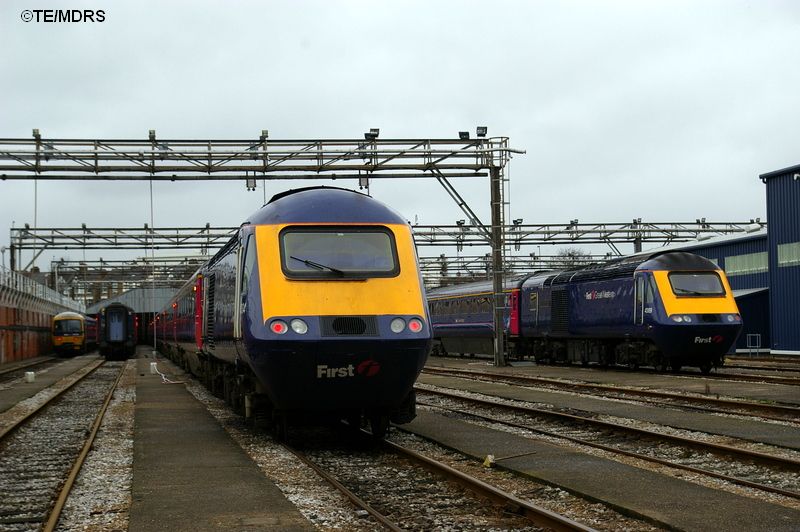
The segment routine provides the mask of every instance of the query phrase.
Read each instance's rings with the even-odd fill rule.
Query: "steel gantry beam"
[[[520,223],[505,226],[504,237],[506,243],[518,250],[522,247],[534,245],[606,244],[618,255],[617,244],[667,244],[707,238],[730,234],[752,232],[766,227],[766,223],[754,218],[747,222],[707,222],[703,219],[699,219],[694,222],[643,222],[639,219],[629,223],[580,223],[576,220],[566,223],[525,225]],[[466,246],[487,246],[487,239],[482,231],[461,220],[454,225],[414,225],[415,242],[417,246],[454,246],[460,249]]]
[[[365,139],[272,140],[265,129],[258,138],[239,140],[182,140],[157,138],[153,129],[147,139],[133,140],[69,139],[44,139],[35,129],[32,138],[0,138],[0,179],[87,180],[186,180],[317,179],[321,178],[350,179],[399,177],[416,178],[485,177],[490,168],[503,165],[509,152],[524,153],[508,148],[506,137],[443,139],[380,139],[376,129],[365,134]]]
[[[186,257],[145,257],[133,260],[89,260],[75,261],[63,260],[51,261],[49,277],[49,284],[58,292],[69,296],[88,305],[96,302],[103,298],[109,298],[134,288],[145,287],[168,287],[176,289],[183,285],[202,264],[211,257],[199,255]]]
[[[138,228],[89,228],[85,224],[78,228],[33,228],[26,224],[22,227],[10,229],[11,269],[27,270],[36,258],[45,251],[54,249],[63,250],[75,249],[82,250],[177,250],[194,251],[207,255],[223,246],[235,233],[238,227],[211,227],[209,223],[202,227],[168,227],[150,228],[147,224]],[[34,251],[34,256],[26,266],[19,267],[22,263],[22,251]]]

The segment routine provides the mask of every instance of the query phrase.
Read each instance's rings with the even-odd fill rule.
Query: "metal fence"
[[[19,273],[0,266],[0,306],[38,312],[53,314],[69,310],[79,312],[85,312],[85,305],[75,301],[38,282],[31,279]]]

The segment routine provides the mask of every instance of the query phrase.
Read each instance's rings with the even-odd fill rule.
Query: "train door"
[[[635,272],[634,277],[635,294],[634,301],[634,324],[638,326],[643,324],[644,320],[645,295],[647,284],[645,275],[640,272]]]
[[[243,247],[239,248],[237,260],[238,266],[237,272],[236,311],[234,322],[234,338],[237,343],[237,350],[242,337],[242,329],[243,323],[247,310],[247,303],[251,279],[255,268],[256,258],[256,249],[253,232],[246,237]]]
[[[125,329],[125,312],[119,309],[114,309],[107,313],[107,341],[112,342],[123,342],[126,340]]]

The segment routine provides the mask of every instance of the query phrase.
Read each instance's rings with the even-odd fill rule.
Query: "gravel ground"
[[[94,446],[75,485],[59,524],[58,530],[111,531],[127,529],[132,477],[133,423],[135,396],[135,361],[128,361],[123,378],[111,404]],[[187,389],[205,405],[231,436],[319,530],[375,531],[379,527],[372,518],[356,510],[351,503],[268,435],[249,426],[219,399],[213,396],[201,385],[187,376]],[[601,530],[648,531],[657,529],[647,523],[626,517],[600,504],[586,501],[557,488],[538,484],[501,470],[485,468],[479,463],[412,435],[394,430],[390,434],[391,440],[421,452],[531,502]],[[518,433],[673,476],[718,489],[726,490],[799,509],[800,503],[713,479],[594,449],[493,424],[492,428]],[[490,511],[486,511],[481,521],[459,522],[446,516],[440,507],[429,504],[403,510],[413,518],[405,525],[418,530],[499,530],[515,528]],[[390,461],[378,466],[380,472],[357,476],[358,468],[339,473],[344,477],[353,476],[354,483],[380,490],[373,485],[375,475],[398,480],[408,475],[408,465]],[[419,478],[415,474],[411,485],[420,492],[442,490],[434,480]],[[43,392],[42,396],[18,405],[15,413],[0,414],[0,427],[7,417],[31,408],[50,392]],[[622,419],[612,421],[683,435],[688,432]],[[462,505],[459,494],[450,494],[442,499],[442,504]],[[767,446],[752,444],[747,447],[764,452],[773,452]],[[703,434],[692,437],[715,441],[724,439]],[[333,464],[342,460],[332,454],[324,459]],[[658,451],[669,457],[675,451],[663,449]],[[366,457],[356,462],[363,467],[368,466]],[[787,450],[789,456],[800,455]]]
[[[595,455],[700,484],[711,488],[724,490],[800,510],[800,500],[742,486],[703,475],[671,468],[643,460],[621,455],[537,433],[533,430],[527,430],[470,418],[463,418],[472,423],[577,450],[583,453]],[[793,473],[775,473],[753,464],[722,461],[715,455],[681,448],[667,443],[655,444],[649,439],[626,441],[619,445],[627,450],[668,460],[673,460],[700,468],[723,472],[730,475],[760,481],[772,486],[797,490],[800,483],[797,475]],[[438,398],[425,399],[428,402],[475,412],[485,416],[492,416],[499,421],[528,425],[535,424],[532,428],[575,437],[585,437],[592,429],[577,428],[566,423],[555,422],[545,418],[533,419],[529,416],[510,413]],[[732,444],[729,440],[724,441],[706,434],[698,434],[631,420],[615,418],[607,420],[639,428],[643,428],[700,440]],[[797,453],[783,449],[764,449],[771,446],[755,446],[762,452],[792,456]],[[497,398],[468,393],[459,393],[467,397],[496,400],[500,402],[518,405],[517,401],[504,401]],[[417,399],[422,400],[425,394],[419,394]],[[446,414],[462,418],[460,414]],[[611,445],[609,440],[601,442]],[[740,446],[750,448],[751,444]]]
[[[120,365],[108,364],[101,367],[52,403],[3,441],[0,455],[0,530],[38,530],[42,521],[47,517],[48,509],[85,442],[85,438],[94,420],[97,411],[119,371]],[[63,388],[66,378],[52,387],[23,402],[12,410],[25,410],[55,393],[53,388]]]
[[[190,390],[209,410],[261,468],[320,530],[375,530],[378,526],[371,519],[358,513],[347,500],[271,438],[246,426],[241,419],[230,411],[223,401],[211,395],[204,387],[193,381],[188,385]],[[488,470],[456,453],[395,430],[390,439],[421,451],[434,458],[482,479],[522,498],[602,530],[642,531],[659,530],[649,524],[626,517],[602,505],[577,498],[560,489],[535,483],[498,470]],[[470,524],[439,523],[435,530],[474,530]],[[420,512],[420,519],[425,520],[430,512]],[[421,522],[419,530],[428,529]],[[492,526],[486,522],[487,530]],[[390,475],[403,474],[399,472]]]
[[[128,527],[133,468],[133,424],[134,420],[136,360],[130,360],[125,363],[124,373],[110,403],[94,444],[73,487],[56,530],[65,531],[125,531]]]

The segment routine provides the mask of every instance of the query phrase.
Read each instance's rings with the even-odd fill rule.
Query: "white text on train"
[[[355,367],[351,364],[345,367],[329,367],[326,365],[317,365],[317,378],[326,378],[349,377],[353,377]]]

